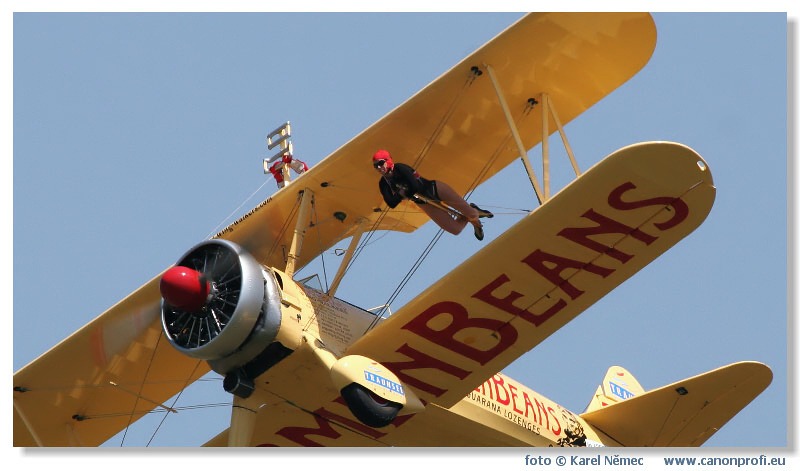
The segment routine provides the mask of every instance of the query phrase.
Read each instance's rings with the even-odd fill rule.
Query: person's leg
[[[483,225],[480,221],[481,213],[473,206],[469,204],[457,193],[450,186],[443,182],[436,180],[436,187],[440,200],[460,213],[473,225],[476,238],[483,241],[484,236]]]
[[[436,181],[436,186],[439,197],[442,201],[466,217],[473,225],[480,224],[478,220],[479,214],[477,210],[471,206],[457,193],[447,184],[439,180]]]
[[[467,222],[467,220],[463,218],[454,219],[447,211],[438,208],[430,204],[419,204],[418,207],[424,212],[439,226],[444,230],[454,235],[457,235],[461,233]]]

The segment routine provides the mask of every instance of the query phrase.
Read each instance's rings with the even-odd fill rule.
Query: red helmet
[[[394,166],[390,153],[386,150],[381,149],[374,153],[372,158],[373,164],[376,168],[382,164],[384,164],[386,169],[392,170]]]

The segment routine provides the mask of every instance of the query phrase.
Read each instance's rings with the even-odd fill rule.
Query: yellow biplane
[[[631,78],[648,62],[656,43],[655,23],[647,13],[567,14],[528,14],[316,165],[291,180],[287,170],[281,189],[215,236],[192,247],[176,263],[66,339],[13,375],[14,446],[99,446],[153,409],[169,410],[167,401],[210,371],[220,375],[232,401],[230,426],[204,445],[229,446],[699,446],[770,385],[772,370],[757,361],[736,363],[647,392],[624,367],[611,366],[585,412],[570,411],[499,372],[691,233],[708,216],[716,196],[711,171],[701,156],[687,146],[672,142],[635,143],[611,154],[583,173],[571,159],[576,179],[553,195],[549,186],[549,137],[557,131],[571,158],[563,126]],[[389,317],[380,316],[334,297],[361,240],[378,230],[412,233],[429,220],[406,201],[389,210],[380,196],[369,156],[381,147],[433,179],[441,179],[464,195],[518,159],[522,159],[539,207]],[[296,280],[294,274],[328,249],[349,238],[350,245],[331,287],[324,292]],[[271,134],[281,159],[289,153],[287,125]],[[542,145],[541,176],[528,161],[527,150]],[[353,198],[352,187],[376,188],[372,196]]]

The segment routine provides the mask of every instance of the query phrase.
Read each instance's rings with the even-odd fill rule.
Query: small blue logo
[[[389,390],[404,396],[404,391],[402,385],[378,375],[374,373],[368,371],[364,371],[365,379],[370,382],[385,388]]]
[[[613,382],[609,382],[612,394],[621,398],[622,399],[628,399],[635,396],[634,394],[622,387],[618,385]]]

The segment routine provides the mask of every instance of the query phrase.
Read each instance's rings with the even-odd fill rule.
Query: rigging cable
[[[451,118],[466,91],[473,83],[477,77],[482,73],[473,66],[467,79],[459,90],[446,111],[423,146],[413,164],[413,168],[419,168],[433,145]]]
[[[148,362],[142,382],[140,383],[138,392],[134,394],[136,397],[131,412],[126,414],[128,417],[128,422],[121,438],[120,447],[123,446],[129,430],[134,420],[134,416],[145,385],[147,382],[147,378],[154,362],[154,358],[164,334],[162,329],[159,335]],[[201,363],[199,359],[188,378],[183,382],[183,386],[173,402],[172,406],[176,403],[180,396],[191,381],[191,378]],[[148,442],[148,446],[153,439],[166,418],[166,414]],[[166,409],[169,410],[175,410],[171,407]]]
[[[347,273],[354,264],[355,261],[367,246],[373,243],[372,239],[376,232],[378,227],[382,224],[383,220],[390,211],[386,210],[385,211],[381,211],[378,217],[367,232],[366,230],[367,235],[365,239],[359,243],[354,252],[354,254],[344,272],[343,276],[347,274]],[[395,224],[397,226],[402,218],[397,218]],[[385,236],[387,234],[382,234],[376,241]],[[403,214],[405,214],[407,210],[403,209]]]
[[[419,168],[426,158],[428,153],[447,124],[457,108],[466,91],[480,74],[476,68],[471,68],[469,76],[449,105],[448,108],[423,146],[413,164],[414,168]],[[445,230],[440,228],[403,278],[387,301],[376,314],[375,317],[365,331],[365,335],[370,330],[375,327],[392,302],[394,302],[421,265],[441,238]]]
[[[444,114],[420,151],[413,163],[414,168],[418,168],[424,160],[428,152],[452,116],[466,91],[480,74],[474,68],[470,70],[470,74],[456,95],[450,103]],[[350,266],[352,266],[356,256],[369,244],[373,233],[376,227],[379,227],[379,223],[388,212],[388,210],[382,212],[372,229],[370,229],[370,233],[366,240],[360,244],[354,257],[351,261]]]
[[[326,266],[325,263],[324,251],[322,248],[322,241],[319,226],[318,214],[316,208],[315,199],[312,193],[311,208],[312,206],[312,225],[316,227],[320,256],[322,265],[323,277],[325,281],[325,292],[329,291]],[[317,310],[312,310],[311,314],[302,329],[303,332],[307,332],[309,327],[317,316]]]
[[[443,228],[439,230],[403,279],[392,294],[389,299],[381,308],[365,331],[365,334],[375,327],[390,304],[394,302],[404,288],[444,233]],[[465,201],[472,194],[477,187],[478,183],[482,180],[499,157],[508,142],[512,137],[510,132],[498,145],[492,155],[475,178],[468,188],[468,192],[465,196]],[[523,117],[528,115],[530,104],[523,112]]]
[[[184,383],[184,385],[176,396],[171,406],[173,410],[179,399],[190,383],[192,378],[203,361],[199,360],[195,364],[195,366]],[[164,414],[164,415],[148,441],[146,446],[149,446],[153,440],[168,416],[168,414]]]
[[[315,228],[317,233],[319,250],[322,266],[323,276],[325,283],[325,292],[329,291],[329,285],[327,276],[327,272],[324,253],[326,253],[322,247],[322,240],[316,204],[316,199],[313,194],[311,203],[312,209],[312,223]]]
[[[163,336],[163,330],[156,341],[156,344],[150,357],[145,372],[144,378],[139,386],[139,389],[131,411],[128,415],[128,422],[121,438],[120,447],[122,447],[126,439],[129,428],[133,422],[133,418],[143,389],[146,382],[146,379],[152,366],[154,361],[154,357]]]
[[[266,178],[263,183],[248,197],[235,209],[226,217],[207,235],[205,239],[210,239],[216,234],[221,233],[220,227],[243,207],[245,203],[251,199],[267,184],[268,180]]]
[[[423,251],[411,268],[406,274],[387,301],[382,305],[380,310],[376,314],[374,318],[365,331],[365,333],[375,327],[382,317],[385,312],[396,299],[408,283],[444,233],[444,230],[440,228]]]

